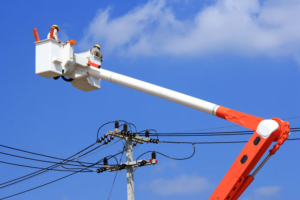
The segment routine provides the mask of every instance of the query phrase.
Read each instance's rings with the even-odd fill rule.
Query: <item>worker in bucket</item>
[[[94,44],[94,47],[90,49],[90,53],[94,55],[95,56],[99,57],[102,63],[103,59],[102,57],[103,57],[101,52],[100,49],[100,45],[96,44],[95,46]]]
[[[59,43],[62,42],[58,40],[58,37],[59,27],[56,25],[51,26],[55,28],[53,34],[53,36],[52,40],[53,39],[59,42]],[[47,39],[50,39],[50,37],[51,31],[50,31],[47,37]]]

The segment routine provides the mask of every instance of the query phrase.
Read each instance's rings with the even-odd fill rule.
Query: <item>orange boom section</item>
[[[264,120],[265,119],[261,118],[251,115],[241,112],[230,109],[225,107],[219,106],[217,110],[216,111],[216,116],[232,122],[249,129],[255,131],[260,122]]]
[[[217,116],[245,127],[255,131],[245,146],[232,165],[229,170],[213,193],[209,200],[237,200],[240,196],[251,183],[253,181],[256,174],[271,156],[275,153],[288,137],[289,131],[289,123],[277,118],[271,119],[278,124],[278,128],[267,137],[263,137],[257,130],[259,125],[264,119],[233,110],[221,106],[217,109],[216,114]],[[249,175],[264,154],[270,146],[275,140],[278,143],[268,152],[270,152],[268,156],[257,169],[252,175]]]

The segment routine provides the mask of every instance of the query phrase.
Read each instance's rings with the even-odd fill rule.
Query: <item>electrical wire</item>
[[[123,140],[121,139],[118,140],[111,144],[105,147],[94,152],[87,155],[81,157],[81,159],[85,158],[96,153],[105,149],[111,146],[116,144],[118,142]]]
[[[112,186],[110,192],[108,199],[109,200],[114,186],[116,178],[117,178],[118,172],[120,170],[117,170],[114,178]],[[123,151],[121,155],[119,163],[120,161],[120,164],[123,156],[123,153],[125,149],[125,144],[123,147]]]
[[[50,184],[66,178],[71,176],[86,169],[85,167],[84,169],[83,169],[79,171],[74,172],[68,175],[64,176],[60,178],[49,182],[39,186],[23,191],[12,195],[8,196],[5,197],[0,199],[1,200],[7,199],[21,194],[37,189]],[[102,162],[104,158],[98,161],[99,162],[94,163],[95,165],[99,163],[100,162]],[[115,156],[121,153],[116,153],[118,154],[112,155],[110,156]]]
[[[227,136],[244,135],[252,135],[253,133],[253,131],[234,131],[230,132],[208,132],[190,133],[184,134],[176,132],[174,133],[161,133],[149,135],[152,136],[156,135],[163,136],[187,136],[185,137],[190,136],[190,137],[197,136]],[[299,132],[300,130],[300,128],[298,127],[294,128],[290,128],[290,132]]]
[[[74,161],[66,159],[55,157],[47,155],[42,154],[29,151],[16,148],[3,145],[0,144],[0,146],[6,148],[18,151],[25,153],[36,155],[40,156],[54,159],[62,161],[75,162],[77,161]],[[91,163],[85,163],[88,164],[93,164]],[[93,145],[96,144],[95,142]]]
[[[12,154],[4,153],[5,152],[0,152],[0,154],[1,154],[14,157],[25,159],[34,161],[45,162],[47,163],[60,164],[57,162],[45,160],[36,159],[27,157],[20,156]],[[77,167],[81,165],[77,165],[71,164],[66,163],[66,164],[63,165],[76,166],[77,166]],[[96,168],[98,167],[93,167]]]
[[[166,143],[181,144],[222,144],[237,143],[246,143],[249,141],[232,141],[216,142],[184,142],[168,141],[159,141],[162,143]],[[300,140],[300,138],[294,138],[290,139],[287,139],[287,141],[298,140]]]
[[[0,199],[1,200],[7,199],[21,194],[37,189],[50,184],[66,178],[71,176],[79,172],[75,172],[70,174],[55,180],[44,184],[30,189],[24,191],[8,196],[5,197]]]
[[[55,164],[53,165],[48,167],[44,169],[40,170],[37,171],[26,175],[9,181],[0,184],[5,186],[1,186],[0,189],[13,185],[18,183],[29,179],[37,176],[49,171],[50,170],[55,168],[59,166],[59,164]],[[94,143],[92,144],[80,151],[71,156],[66,159],[67,160],[81,153],[95,145],[97,143]],[[3,144],[2,146],[4,146]],[[11,184],[8,184],[9,183]]]
[[[241,125],[232,125],[230,126],[226,126],[211,128],[202,129],[190,130],[177,132],[177,133],[192,132],[199,131],[208,130],[219,129],[228,128],[237,127]],[[282,120],[293,119],[300,118],[300,116],[294,116],[296,117],[292,117],[282,118]]]
[[[28,168],[41,169],[45,170],[46,168],[31,166],[19,164],[13,163],[2,161],[0,161],[0,163],[11,165],[17,166],[24,167]],[[70,169],[66,170],[53,169],[50,169],[49,170],[58,171],[71,172],[75,172],[71,170]],[[82,171],[85,172],[91,172],[89,171]],[[75,169],[77,168],[73,168],[71,169]]]
[[[183,158],[174,158],[161,153],[156,151],[148,151],[142,154],[138,157],[137,156],[136,163],[139,158],[147,153],[154,152],[170,159],[179,160],[185,160],[189,159],[194,156],[195,152],[195,143],[189,143],[192,144],[193,150],[192,156],[191,154],[189,157]]]
[[[10,186],[23,181],[34,177],[42,174],[59,166],[61,164],[59,163],[55,163],[55,164],[46,168],[44,168],[38,171],[28,174],[12,180],[2,183],[0,183],[0,185],[5,185],[1,187],[0,188],[1,189]],[[2,147],[18,151],[35,155],[46,157],[54,159],[57,159],[63,161],[67,161],[62,164],[66,165],[68,161],[69,162],[79,162],[75,161],[69,160],[71,158],[90,148],[91,147],[97,143],[93,143],[93,144],[89,146],[81,151],[71,156],[66,159],[63,159],[55,157],[37,153],[32,152],[15,148],[6,146],[4,145],[0,145]],[[83,158],[89,155],[89,153],[90,153],[103,145],[103,144],[89,151],[84,154],[79,156],[79,157]],[[85,164],[89,164],[90,165],[94,163],[83,162],[78,163],[81,165]],[[126,122],[127,121],[121,120],[118,121],[122,121]]]

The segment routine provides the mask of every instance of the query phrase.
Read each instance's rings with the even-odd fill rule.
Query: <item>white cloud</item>
[[[242,198],[242,200],[259,200],[278,199],[281,188],[280,186],[265,186],[253,190],[253,194]]]
[[[122,16],[114,18],[110,18],[111,8],[99,11],[88,27],[85,32],[85,37],[80,41],[79,45],[82,50],[89,48],[95,43],[100,43],[107,53],[116,53],[128,56],[135,56],[139,55],[152,56],[164,55],[183,56],[199,56],[214,53],[230,53],[248,55],[289,56],[295,57],[299,55],[300,49],[300,0],[267,0],[262,3],[257,0],[217,0],[215,4],[205,7],[196,14],[193,20],[180,20],[176,19],[176,15],[168,5],[165,0],[151,0],[143,6],[134,8]]]
[[[196,174],[189,175],[187,174],[182,174],[181,176],[173,178],[174,179],[166,179],[162,178],[156,179],[150,182],[144,183],[141,186],[142,189],[147,190],[151,189],[154,193],[165,196],[169,195],[186,194],[194,194],[201,193],[206,190],[211,188],[211,183],[205,178]]]
[[[279,186],[269,186],[265,187],[261,187],[254,190],[254,194],[260,196],[267,196],[265,197],[277,195],[281,189],[281,187]]]
[[[177,165],[178,165],[178,163],[173,161],[165,161],[167,162],[163,162],[158,165],[157,164],[153,170],[153,173],[160,173],[164,171],[166,169],[171,170],[169,169],[174,170],[175,170],[179,168]]]

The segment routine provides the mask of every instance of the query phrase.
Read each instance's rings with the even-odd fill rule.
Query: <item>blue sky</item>
[[[100,90],[91,92],[83,92],[60,80],[46,79],[35,74],[35,49],[32,29],[37,28],[40,39],[45,39],[53,23],[60,26],[59,39],[64,42],[68,39],[74,39],[78,42],[75,46],[75,52],[84,52],[96,43],[100,44],[104,60],[102,68],[155,84],[233,109],[268,119],[276,117],[285,118],[300,116],[298,87],[300,72],[300,23],[299,19],[300,1],[294,0],[258,1],[254,0],[196,1],[191,0],[149,1],[90,1],[86,2],[74,1],[4,1],[0,9],[1,20],[0,49],[2,63],[1,92],[1,109],[0,144],[40,153],[64,158],[95,142],[97,128],[108,121],[123,119],[135,124],[140,131],[151,127],[159,132],[175,132],[229,126],[234,124],[193,109],[102,80]],[[243,144],[225,144],[223,145],[197,145],[195,157],[185,161],[176,161],[158,156],[158,165],[139,168],[135,174],[135,190],[136,199],[207,199],[221,180],[243,147]],[[247,200],[274,199],[299,199],[299,141],[290,141],[285,143],[258,174],[253,182],[240,199]],[[55,183],[10,199],[78,200],[85,199],[104,199],[108,197],[115,173],[91,173],[79,174]],[[134,151],[134,158],[149,150],[155,150],[174,157],[186,157],[192,153],[191,145],[159,144],[143,144]],[[0,197],[4,197],[42,184],[65,175],[65,172],[48,172],[48,173],[1,190]],[[10,180],[34,171],[35,170],[1,164],[1,182]],[[117,178],[111,199],[126,199],[126,178],[120,173]],[[161,138],[165,140],[194,141],[220,141],[247,140],[249,136],[240,137],[184,138]],[[94,162],[108,155],[117,153],[122,147],[120,143],[87,157],[84,161]],[[48,164],[31,162],[0,155],[0,160],[10,162],[46,167]],[[300,127],[300,118],[288,119],[292,127]],[[221,129],[231,131],[246,130],[241,127]],[[114,128],[106,126],[101,134]],[[17,153],[6,149],[0,148],[2,152]],[[297,132],[290,136],[296,139]]]

